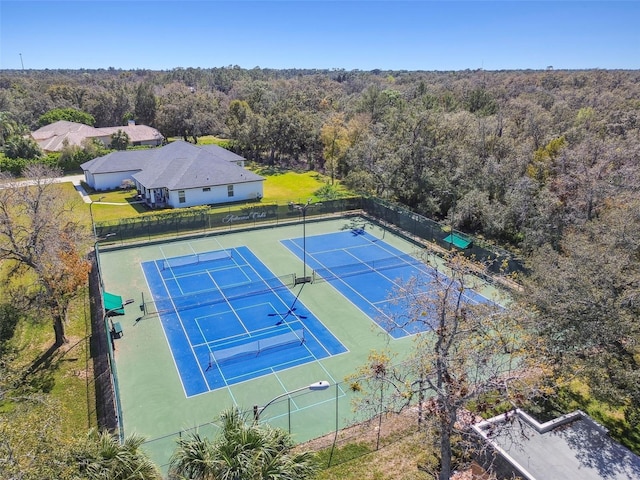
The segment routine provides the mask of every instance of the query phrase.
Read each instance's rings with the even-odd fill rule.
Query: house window
[[[228,185],[228,197],[233,197],[234,195],[234,185]]]
[[[205,187],[201,190],[204,192],[208,192],[212,189],[209,187]]]
[[[186,201],[185,191],[183,190],[179,190],[178,193],[179,203],[185,203]]]

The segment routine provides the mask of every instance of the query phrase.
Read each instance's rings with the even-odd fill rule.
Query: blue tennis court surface
[[[418,259],[399,250],[361,229],[352,230],[306,237],[306,262],[314,271],[314,277],[326,280],[394,338],[400,338],[423,331],[426,327],[426,322],[415,322],[400,326],[393,319],[393,314],[398,312],[398,307],[389,296],[394,289],[412,277],[420,275],[432,276],[437,273]],[[282,240],[284,245],[300,258],[303,259],[303,238]],[[470,303],[482,303],[490,301],[476,292],[468,289],[464,292],[465,300]],[[442,271],[436,274],[442,277]]]
[[[187,397],[195,395],[337,354],[347,350],[296,296],[301,286],[294,292],[287,287],[294,284],[294,278],[275,278],[268,268],[245,246],[232,249],[144,262],[142,267],[154,301],[145,302],[145,314],[158,313]]]

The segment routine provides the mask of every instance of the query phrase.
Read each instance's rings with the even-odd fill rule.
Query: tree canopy
[[[8,174],[0,172],[0,183],[7,184],[0,191],[0,261],[9,262],[9,275],[1,281],[7,282],[13,273],[30,273],[36,281],[34,287],[24,292],[31,297],[33,303],[45,307],[52,315],[56,346],[66,342],[64,327],[69,301],[81,286],[85,285],[90,267],[82,247],[88,233],[87,228],[68,214],[74,206],[58,195],[55,186],[55,179],[61,172],[36,163],[26,169],[27,184],[21,184]]]
[[[372,413],[380,415],[389,410],[398,411],[417,404],[420,425],[432,429],[426,440],[438,453],[439,463],[432,467],[435,476],[442,480],[448,480],[455,469],[465,466],[477,444],[468,439],[469,420],[464,415],[473,403],[474,415],[494,411],[501,405],[506,405],[508,409],[520,407],[540,394],[547,373],[546,356],[541,354],[543,344],[533,330],[532,316],[519,308],[504,309],[493,302],[479,303],[470,301],[466,293],[472,286],[477,269],[461,256],[452,256],[446,273],[435,270],[433,274],[418,274],[402,282],[389,295],[393,304],[386,313],[388,332],[398,327],[421,332],[415,335],[414,346],[402,363],[384,352],[373,353],[369,360],[352,378],[352,387],[360,395],[354,406],[359,410],[374,408]],[[466,454],[453,455],[456,450]]]
[[[209,439],[196,432],[179,440],[170,464],[170,477],[178,479],[206,480],[223,479],[300,480],[311,477],[316,469],[312,454],[308,452],[296,452],[292,450],[294,443],[288,433],[270,426],[247,422],[246,417],[236,408],[224,411],[220,416],[222,424],[220,433],[216,439]]]
[[[12,71],[0,71],[0,111],[4,112],[0,139],[6,139],[13,126],[38,127],[40,117],[63,112],[84,112],[94,118],[96,127],[122,125],[125,119],[134,118],[159,129],[166,137],[177,136],[196,142],[203,134],[229,138],[233,149],[250,160],[284,168],[322,169],[358,191],[401,202],[416,212],[440,219],[450,219],[454,227],[530,252],[548,242],[556,242],[564,229],[594,218],[612,196],[639,191],[638,168],[639,141],[636,100],[640,94],[638,71],[478,71],[440,72],[246,69],[225,67],[208,69],[177,69],[159,72],[145,70],[33,71],[28,77]]]
[[[62,120],[72,122],[85,124],[91,126],[95,125],[95,119],[92,115],[74,108],[55,108],[40,116],[38,120],[38,125],[43,126]]]

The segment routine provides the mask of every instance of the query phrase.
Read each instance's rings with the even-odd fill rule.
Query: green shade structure
[[[104,306],[104,310],[111,315],[124,315],[125,313],[123,305],[123,300],[121,296],[113,294],[108,292],[104,292],[103,296]]]
[[[454,233],[449,234],[444,240],[444,241],[458,248],[463,249],[469,248],[472,244],[472,242]]]

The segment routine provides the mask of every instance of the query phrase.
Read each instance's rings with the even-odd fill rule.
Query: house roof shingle
[[[215,145],[198,146],[182,141],[177,141],[165,146],[152,149],[114,152],[84,163],[81,168],[93,174],[101,174],[130,171],[135,172],[132,177],[147,188],[166,188],[173,190],[232,184],[264,180],[264,178],[234,163],[245,159],[240,156]]]
[[[110,136],[120,130],[124,131],[129,137],[131,143],[139,143],[151,141],[161,141],[163,137],[155,128],[144,125],[133,125],[109,127],[95,128],[84,124],[61,120],[42,127],[32,132],[31,135],[43,150],[48,151],[60,151],[63,147],[66,139],[67,144],[81,146],[83,141],[87,138],[93,138]]]

